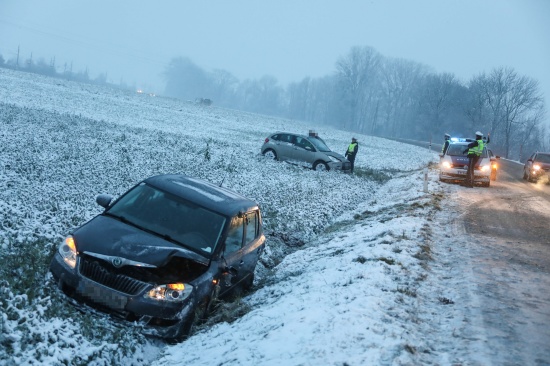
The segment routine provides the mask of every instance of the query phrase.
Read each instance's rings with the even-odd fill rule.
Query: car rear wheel
[[[271,149],[267,149],[263,154],[266,158],[274,160],[277,160],[277,155],[275,151]]]
[[[325,162],[321,161],[318,161],[314,163],[313,168],[314,170],[319,171],[329,171],[329,167],[328,166]]]

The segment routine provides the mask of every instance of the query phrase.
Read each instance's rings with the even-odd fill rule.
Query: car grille
[[[103,285],[128,295],[137,295],[145,290],[150,285],[127,276],[114,273],[105,268],[97,261],[81,256],[79,268],[80,274],[89,279]]]

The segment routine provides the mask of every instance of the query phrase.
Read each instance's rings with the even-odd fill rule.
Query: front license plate
[[[98,284],[85,280],[81,280],[79,285],[77,289],[78,293],[90,299],[95,302],[106,306],[112,309],[117,310],[124,310],[128,300],[126,296],[119,294],[112,290],[106,288]]]
[[[457,174],[462,175],[466,175],[466,171],[464,170],[459,170],[458,169]]]

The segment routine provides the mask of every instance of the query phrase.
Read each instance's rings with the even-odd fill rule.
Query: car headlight
[[[66,264],[71,268],[75,268],[76,264],[77,253],[76,246],[73,236],[68,236],[59,247],[58,251],[61,256]]]
[[[450,169],[452,166],[450,165],[452,164],[447,161],[443,161],[445,162],[442,162],[442,167],[446,169]]]
[[[541,169],[541,166],[539,165],[533,165],[533,170],[537,171]]]
[[[172,284],[161,285],[152,289],[144,295],[145,297],[161,301],[179,302],[183,301],[188,298],[191,293],[193,289],[192,285],[181,283],[174,283]]]
[[[340,160],[332,156],[328,155],[329,159],[333,162],[341,162]]]
[[[485,172],[489,170],[490,170],[490,166],[488,165],[482,165],[484,166],[480,166],[480,170],[483,172]]]

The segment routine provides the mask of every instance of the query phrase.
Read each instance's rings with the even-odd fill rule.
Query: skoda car
[[[469,159],[464,151],[467,149],[467,145],[474,140],[468,139],[451,138],[451,142],[445,154],[441,157],[440,164],[440,172],[439,177],[440,181],[461,182],[465,180],[468,166]],[[483,186],[490,187],[491,165],[491,161],[487,149],[484,147],[482,154],[474,170],[474,183],[479,183]]]
[[[252,286],[254,271],[265,240],[259,206],[255,202],[227,189],[185,175],[161,175],[145,179],[115,201],[111,195],[98,195],[96,202],[105,208],[103,212],[72,232],[60,245],[51,262],[50,269],[60,289],[68,296],[72,303],[81,309],[107,313],[140,326],[146,334],[172,340],[181,340],[187,336],[196,322],[208,315],[213,301]]]
[[[283,132],[278,132],[273,134],[266,138],[261,148],[261,153],[265,156],[272,159],[291,162],[317,170],[325,171],[332,170],[337,170],[347,172],[351,172],[351,163],[342,155],[332,151],[322,139],[314,132],[311,131],[307,136],[298,134]]]
[[[535,182],[545,175],[550,179],[550,153],[544,152],[534,152],[529,158],[526,162],[524,166],[523,179],[533,182]]]

